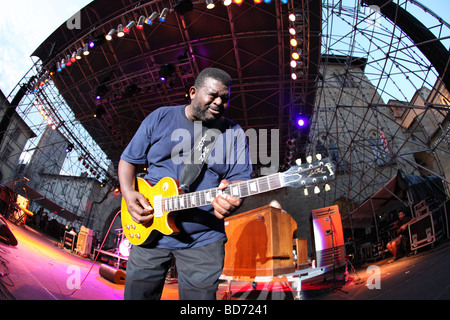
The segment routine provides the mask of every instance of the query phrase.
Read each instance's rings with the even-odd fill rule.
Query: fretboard
[[[175,211],[198,207],[210,204],[215,197],[219,194],[227,194],[238,198],[242,198],[278,189],[283,187],[281,175],[277,173],[271,175],[237,183],[231,184],[224,190],[220,190],[216,188],[193,192],[165,198],[162,199],[161,208],[163,212]]]

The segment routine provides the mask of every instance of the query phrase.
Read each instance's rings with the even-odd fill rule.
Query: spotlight
[[[300,127],[305,127],[307,123],[306,119],[303,117],[299,117],[297,120],[297,125]]]
[[[69,55],[67,55],[66,60],[66,66],[71,66],[72,64],[71,56]]]
[[[61,62],[60,66],[62,70],[63,69],[66,67],[65,59],[62,59]]]
[[[296,18],[295,14],[291,13],[290,15],[289,13],[289,19],[292,23],[293,22],[297,19]]]
[[[90,52],[89,51],[89,44],[86,44],[84,47],[83,51],[83,55],[87,56],[87,54],[88,56]]]
[[[280,1],[284,4],[287,4],[289,0],[282,0]]]
[[[105,115],[105,108],[103,106],[99,106],[99,108],[98,106],[94,114],[94,118],[98,118],[102,116],[104,113]]]
[[[79,60],[83,57],[82,56],[83,48],[79,48],[77,51],[76,55],[76,59]]]
[[[169,9],[168,8],[164,8],[159,17],[159,21],[164,22],[165,22],[169,12]]]
[[[136,24],[135,21],[130,21],[126,27],[124,28],[123,29],[124,32],[128,34],[129,34],[131,30],[135,25]]]
[[[298,44],[297,40],[293,38],[290,40],[290,43],[292,47],[296,47]]]
[[[159,71],[159,76],[161,81],[166,81],[175,71],[175,66],[172,64],[165,64],[163,65],[162,65]]]
[[[77,53],[75,52],[74,51],[70,59],[70,60],[72,63],[76,62],[76,59]]]
[[[223,3],[226,7],[227,6],[231,5],[232,1],[233,0],[224,0]]]
[[[152,25],[154,20],[158,17],[158,12],[153,12],[145,21],[146,24],[151,25]]]
[[[146,18],[145,16],[141,16],[138,21],[136,28],[140,30],[142,30],[144,27],[145,20]]]
[[[298,52],[292,52],[291,56],[294,60],[298,60],[300,56]]]
[[[238,5],[241,5],[243,2],[243,0],[234,0],[234,3]]]
[[[206,5],[207,9],[213,9],[215,6],[214,2],[212,1],[214,0],[206,0],[205,3],[206,1]]]
[[[106,40],[111,41],[113,39],[113,35],[114,35],[116,31],[113,27],[113,30],[112,28],[106,36],[105,35]]]
[[[66,153],[68,153],[72,151],[74,147],[75,146],[71,143],[69,143],[65,150]]]
[[[61,72],[62,70],[60,62],[57,62],[56,67],[57,72]]]
[[[124,36],[125,34],[124,29],[122,24],[119,24],[117,28],[117,36],[120,38]]]

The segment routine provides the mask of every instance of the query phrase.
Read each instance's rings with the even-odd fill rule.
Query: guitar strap
[[[186,159],[180,177],[180,188],[187,192],[192,183],[194,183],[201,171],[204,164],[207,160],[216,142],[222,131],[222,127],[225,121],[220,117],[215,123],[215,125],[211,128],[202,127],[202,133],[199,134],[189,155]]]

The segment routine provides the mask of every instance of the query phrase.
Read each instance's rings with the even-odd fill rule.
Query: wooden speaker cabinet
[[[225,219],[225,229],[228,239],[225,248],[225,262],[223,275],[237,277],[275,276],[296,271],[293,257],[293,233],[297,228],[297,224],[293,218],[287,213],[277,208],[272,207],[268,205],[229,217]]]

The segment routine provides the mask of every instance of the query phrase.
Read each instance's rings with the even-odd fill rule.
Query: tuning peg
[[[322,158],[322,155],[320,154],[316,154],[316,158],[319,162]]]
[[[330,185],[326,184],[325,185],[324,190],[326,191],[330,191],[331,189]]]
[[[298,166],[300,166],[302,164],[302,160],[299,158],[300,159],[296,159],[295,161]]]
[[[306,159],[308,163],[312,163],[312,156],[308,156]]]
[[[315,186],[314,191],[315,195],[316,194],[320,193],[320,190],[318,186]]]
[[[309,192],[308,194],[308,190],[306,187],[304,190],[304,195],[307,196],[308,196]]]

